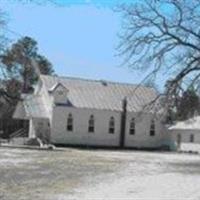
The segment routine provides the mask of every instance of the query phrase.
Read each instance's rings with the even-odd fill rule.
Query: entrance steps
[[[9,144],[12,145],[23,145],[27,143],[25,142],[27,142],[29,138],[28,137],[28,133],[26,129],[22,128],[23,129],[20,129],[16,131],[10,135]]]

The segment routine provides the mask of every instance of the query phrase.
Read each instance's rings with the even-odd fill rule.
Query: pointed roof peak
[[[61,86],[68,91],[68,89],[64,86],[65,85],[60,82],[57,82],[57,83],[52,86],[54,87],[52,87],[47,91],[52,92],[53,92],[60,86]]]

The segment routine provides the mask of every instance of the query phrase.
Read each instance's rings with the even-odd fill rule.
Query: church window
[[[151,120],[150,131],[150,136],[154,136],[155,134],[155,121],[153,120]]]
[[[109,123],[109,132],[110,134],[114,134],[115,130],[115,121],[114,117],[111,117]]]
[[[73,117],[71,113],[68,115],[67,124],[67,130],[69,131],[73,131]]]
[[[130,135],[134,135],[135,133],[135,118],[132,118],[130,122],[130,126],[129,133]]]
[[[88,131],[89,133],[93,133],[95,130],[95,124],[94,117],[95,116],[91,115],[88,122]]]

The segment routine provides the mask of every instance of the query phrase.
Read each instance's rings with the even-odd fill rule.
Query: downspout
[[[126,129],[126,125],[127,109],[127,98],[125,97],[122,101],[122,107],[121,120],[121,124],[120,139],[120,143],[119,141],[120,148],[123,148],[125,144],[125,139]]]

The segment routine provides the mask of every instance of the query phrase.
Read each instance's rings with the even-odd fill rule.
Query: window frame
[[[109,124],[108,133],[110,134],[114,134],[115,132],[115,119],[112,115],[109,120]]]
[[[90,115],[88,122],[88,133],[94,133],[95,131],[95,122],[94,115]]]
[[[190,143],[194,143],[195,139],[194,134],[190,134]]]
[[[68,115],[67,122],[67,131],[69,132],[73,132],[74,128],[74,121],[73,116],[70,112]]]
[[[149,133],[151,137],[155,136],[156,134],[156,126],[154,118],[152,121],[151,119],[150,129],[150,133]]]
[[[135,118],[133,118],[130,120],[129,131],[129,135],[135,135],[136,133],[135,129],[136,125],[135,124]]]

